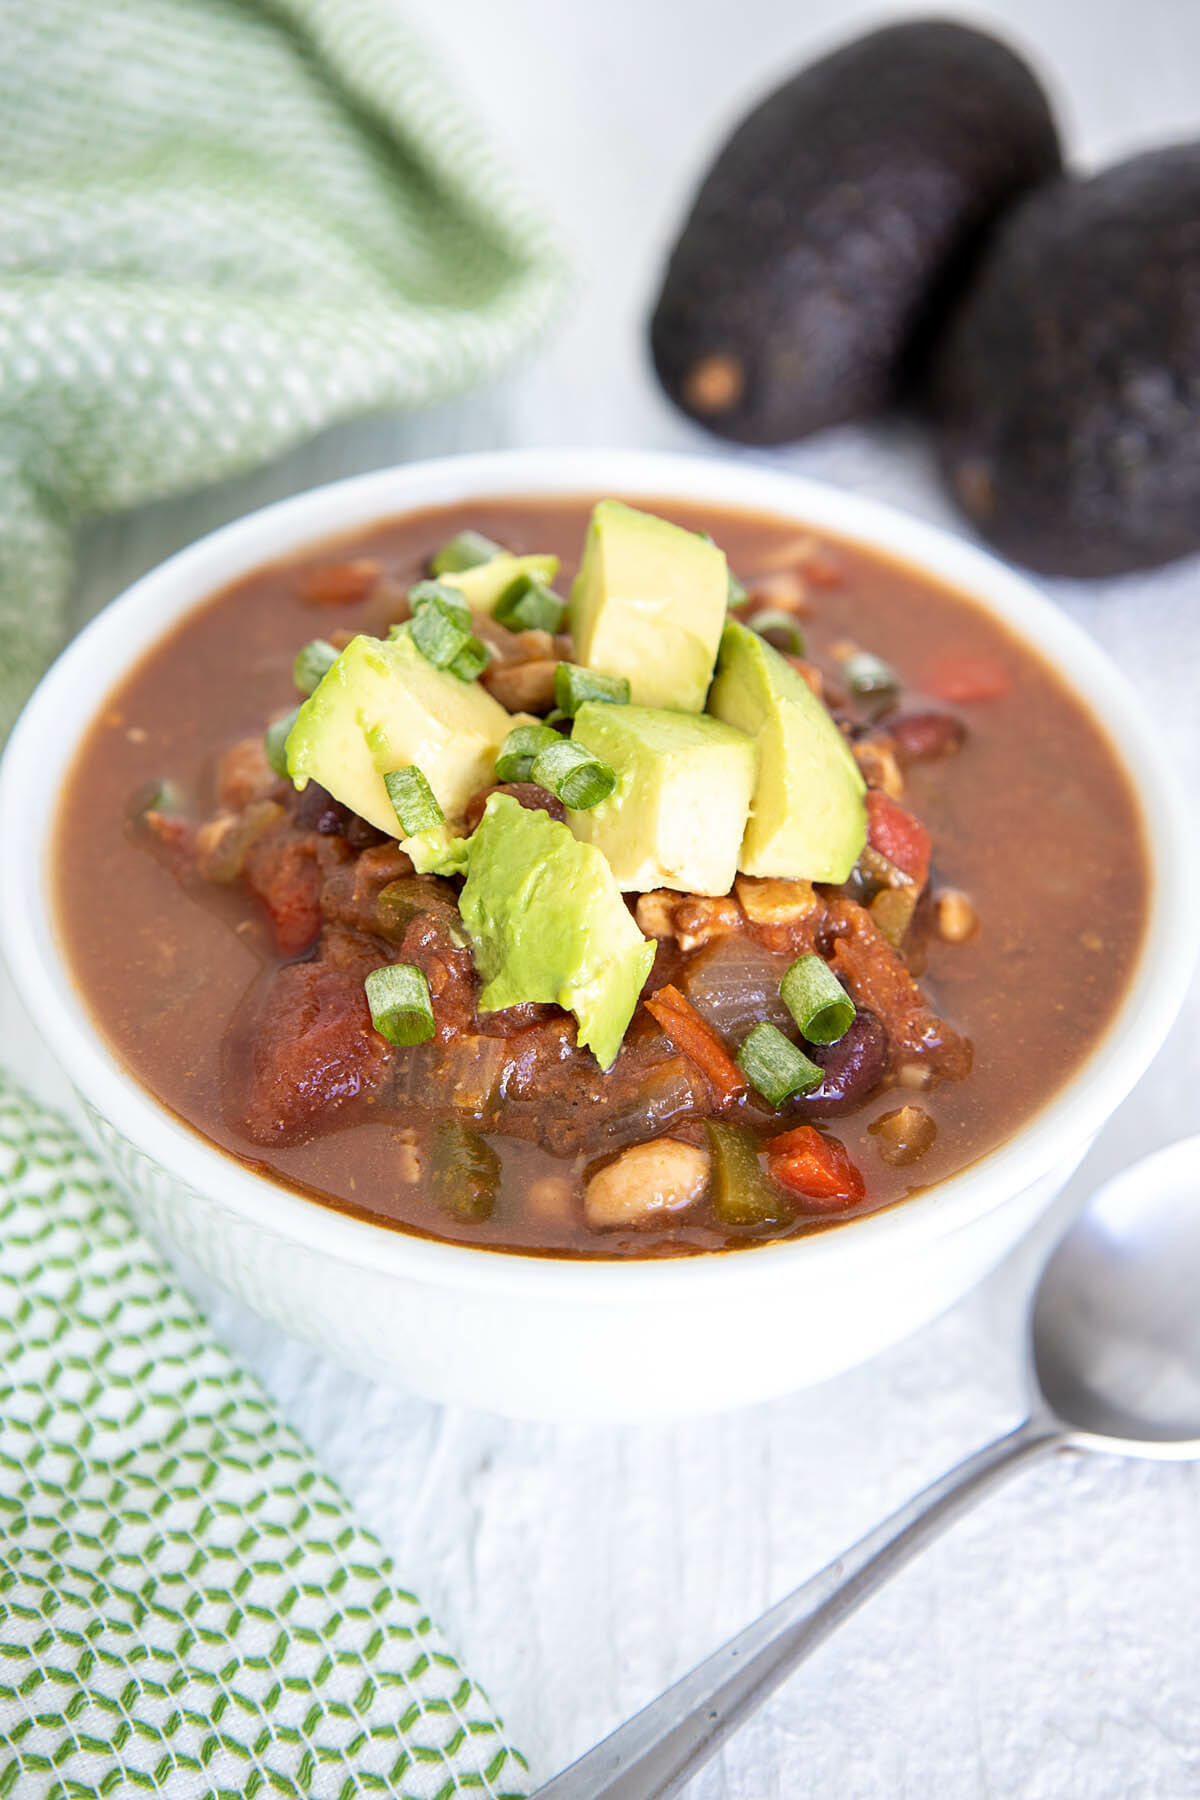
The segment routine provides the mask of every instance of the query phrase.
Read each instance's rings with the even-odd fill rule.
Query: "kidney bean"
[[[298,799],[295,815],[296,824],[303,829],[312,830],[321,835],[343,835],[351,814],[349,809],[334,799],[332,795],[316,782],[310,781]]]
[[[786,1106],[787,1114],[805,1118],[832,1117],[852,1111],[862,1103],[883,1077],[888,1060],[888,1040],[883,1025],[873,1013],[859,1009],[854,1021],[841,1039],[829,1046],[802,1045],[806,1055],[826,1072],[820,1086],[802,1095],[795,1096]]]
[[[906,715],[888,722],[888,730],[893,740],[896,753],[902,763],[939,759],[957,753],[966,739],[966,726],[953,714],[931,711]]]
[[[327,836],[342,836],[352,848],[361,850],[384,841],[386,835],[336,799],[317,783],[310,781],[297,800],[295,822],[299,827]]]
[[[495,785],[479,792],[471,798],[466,807],[465,822],[468,832],[473,832],[482,817],[488,798],[494,793],[509,794],[526,810],[543,810],[558,822],[565,822],[566,814],[561,801],[549,791],[533,783],[516,782]]]
[[[365,819],[351,811],[343,828],[343,834],[348,845],[355,849],[361,850],[381,844],[387,840],[387,834],[381,831]]]

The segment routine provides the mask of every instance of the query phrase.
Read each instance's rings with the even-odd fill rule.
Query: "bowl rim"
[[[1195,885],[1190,823],[1182,785],[1142,701],[1101,648],[1024,577],[968,542],[878,501],[749,462],[645,451],[552,449],[484,452],[401,465],[346,478],[276,502],[211,532],[147,573],[99,613],[63,651],[26,704],[0,761],[0,842],[33,844],[34,855],[0,857],[0,945],[26,1008],[86,1104],[167,1172],[261,1229],[347,1263],[418,1282],[596,1304],[652,1304],[711,1284],[772,1285],[794,1278],[800,1257],[810,1273],[839,1258],[892,1256],[962,1230],[1029,1186],[1069,1150],[1091,1139],[1148,1066],[1181,1006],[1199,938],[1186,898]],[[1150,867],[1150,908],[1141,952],[1123,1000],[1105,1033],[1066,1084],[1017,1133],[952,1176],[889,1207],[817,1234],[754,1246],[752,1252],[662,1259],[584,1259],[494,1250],[417,1236],[336,1211],[241,1164],[157,1101],[110,1049],[74,988],[53,923],[50,861],[59,782],[110,689],[185,613],[243,574],[402,513],[463,500],[587,496],[607,491],[638,501],[699,501],[794,518],[798,526],[865,545],[966,593],[1055,668],[1107,737],[1138,798]]]

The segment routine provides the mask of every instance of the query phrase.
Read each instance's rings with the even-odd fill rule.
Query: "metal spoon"
[[[1033,1406],[1026,1422],[940,1479],[702,1663],[538,1792],[533,1800],[666,1800],[680,1790],[803,1659],[892,1574],[999,1479],[1048,1451],[1085,1450],[1161,1459],[1200,1460],[1200,1138],[1194,1136],[1146,1159],[1101,1188],[1066,1232],[1044,1268],[1031,1308],[1030,1365]]]

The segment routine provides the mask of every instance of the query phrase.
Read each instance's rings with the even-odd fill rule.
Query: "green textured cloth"
[[[545,231],[389,0],[0,0],[0,736],[61,639],[75,523],[212,480],[251,466],[335,420],[376,408],[422,406],[488,375],[545,324],[561,283],[558,257]]]
[[[471,1791],[497,1797],[526,1793],[523,1763],[506,1741],[482,1693],[461,1671],[412,1596],[397,1585],[388,1560],[295,1435],[277,1421],[259,1386],[216,1342],[71,1129],[0,1078],[0,1795],[16,1800],[66,1800],[149,1791],[172,1800],[242,1800],[257,1793],[330,1797],[376,1794],[423,1800]]]

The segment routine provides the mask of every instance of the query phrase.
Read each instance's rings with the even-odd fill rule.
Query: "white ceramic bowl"
[[[871,502],[744,465],[634,453],[553,451],[464,457],[366,474],[278,504],[212,534],[152,572],[106,609],[65,651],[27,706],[0,765],[0,844],[24,847],[0,865],[0,943],[24,1000],[84,1101],[106,1151],[142,1219],[268,1319],[359,1369],[429,1397],[531,1418],[633,1418],[722,1409],[808,1385],[867,1358],[940,1312],[1000,1260],[1048,1203],[1102,1124],[1144,1070],[1170,1027],[1195,953],[1187,821],[1172,769],[1139,702],[1091,640],[1019,577],[968,545]],[[204,1141],[155,1102],[108,1049],[74,989],[55,931],[48,862],[57,791],[90,719],[115,681],[194,604],[261,563],[405,510],[479,497],[603,492],[709,501],[776,513],[893,555],[969,593],[1055,663],[1110,731],[1142,802],[1152,862],[1152,913],[1140,964],[1120,1012],[1075,1077],[1009,1142],[927,1193],[824,1234],[729,1255],[636,1263],[522,1257],[427,1241],[354,1220],[270,1183]]]

